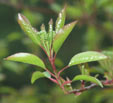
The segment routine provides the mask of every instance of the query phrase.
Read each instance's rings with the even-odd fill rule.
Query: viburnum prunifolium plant
[[[46,66],[44,62],[38,56],[34,55],[35,54],[20,52],[22,53],[17,53],[6,58],[4,59],[14,61],[26,63],[30,64],[35,65],[42,68],[43,70],[43,72],[37,71],[33,73],[31,79],[31,83],[34,83],[37,79],[45,77],[46,78],[47,78],[58,85],[64,92],[66,94],[72,94],[78,95],[82,93],[83,91],[87,90],[96,86],[99,86],[103,88],[104,85],[112,84],[113,80],[112,78],[108,79],[109,76],[107,75],[105,81],[101,81],[95,77],[90,75],[87,64],[88,62],[99,61],[102,66],[107,59],[107,62],[109,57],[103,53],[98,52],[94,51],[87,51],[74,55],[66,66],[58,71],[55,65],[55,62],[56,56],[59,50],[66,39],[67,38],[74,27],[76,25],[77,21],[64,25],[65,23],[66,12],[66,8],[64,7],[65,8],[61,10],[55,24],[55,31],[53,28],[53,22],[52,18],[49,22],[49,29],[47,32],[43,23],[41,26],[41,30],[39,31],[38,31],[33,27],[32,26],[26,17],[19,13],[18,16],[18,22],[22,29],[34,43],[38,46],[40,46],[47,56],[52,68],[52,70]],[[80,69],[81,73],[80,75],[76,75],[71,81],[68,77],[64,78],[61,75],[62,72],[66,69],[77,64]],[[73,89],[72,85],[73,84],[71,83],[76,81],[80,81],[81,83],[81,85],[79,89]],[[90,86],[86,86],[85,82],[90,82]]]

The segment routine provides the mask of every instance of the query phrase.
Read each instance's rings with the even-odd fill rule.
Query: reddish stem
[[[48,54],[47,53],[43,47],[41,46],[40,46],[43,51],[44,51],[48,58],[49,58]]]
[[[107,80],[102,82],[103,85],[109,85],[113,84],[113,79],[111,80]]]
[[[57,73],[56,70],[55,64],[54,63],[54,59],[49,57],[49,61],[50,61],[52,67],[55,74]]]
[[[57,84],[59,84],[57,80],[52,78],[49,78],[51,81]]]
[[[47,70],[52,76],[56,78],[57,79],[49,78],[49,79],[60,86],[60,88],[65,92],[63,93],[67,93],[65,90],[64,85],[62,85],[61,81],[59,79],[60,76],[58,76],[58,73],[57,73],[55,64],[54,64],[56,56],[56,52],[53,58],[53,55],[50,47],[50,56],[48,56],[48,55],[44,48],[42,47],[41,47],[43,51],[44,51],[48,58],[51,64],[53,71],[55,74],[55,75],[46,68],[46,72]],[[63,70],[62,69],[62,71],[63,71]]]
[[[51,47],[50,49],[50,58],[52,58]]]
[[[56,78],[56,76],[46,68],[46,71],[50,73],[52,76]]]
[[[67,94],[67,92],[66,92],[64,87],[59,79],[58,72],[57,74],[56,68],[54,63],[55,59],[56,58],[51,57],[50,59],[49,57],[50,64],[51,62],[51,65],[55,74],[55,76],[57,83],[64,92],[65,93]]]
[[[83,88],[77,89],[72,90],[67,93],[70,94],[74,93],[74,94],[86,91],[87,90],[88,90],[97,86],[96,84],[91,84],[91,85]]]
[[[83,79],[81,82],[81,88],[84,88],[85,87],[85,83]]]
[[[56,52],[54,55],[54,62],[56,58]]]
[[[66,81],[61,85],[63,86],[72,82],[73,81]]]
[[[52,56],[51,55],[51,49],[50,52],[50,58],[44,48],[41,46],[40,46],[47,56],[50,62],[53,69],[54,73],[56,73],[56,68],[54,64],[54,60]],[[51,72],[46,68],[46,72],[47,70],[52,76],[56,78],[57,83],[58,85],[57,77]],[[55,82],[54,80],[53,82]]]
[[[58,78],[62,72],[66,69],[70,67],[69,66],[65,66],[65,67],[61,69],[58,73]]]

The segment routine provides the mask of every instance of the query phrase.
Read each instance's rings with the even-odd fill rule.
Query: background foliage
[[[38,80],[35,84],[31,85],[30,80],[31,74],[37,69],[41,69],[34,66],[15,62],[3,61],[3,58],[8,56],[17,52],[27,52],[35,54],[44,59],[45,56],[41,49],[37,48],[32,42],[22,31],[19,26],[17,22],[17,14],[20,13],[24,14],[30,21],[33,26],[40,30],[40,26],[43,22],[48,28],[48,22],[51,17],[55,21],[58,13],[64,6],[64,4],[67,4],[67,8],[66,13],[67,14],[66,23],[68,23],[71,21],[77,20],[79,21],[77,25],[73,30],[68,38],[63,45],[58,54],[56,62],[58,69],[64,66],[68,63],[70,59],[74,54],[82,51],[93,50],[98,50],[96,51],[105,50],[113,50],[113,1],[111,0],[70,0],[72,1],[66,0],[0,0],[0,103],[50,103],[54,101],[54,103],[59,103],[59,102],[63,103],[67,102],[74,103],[81,103],[85,102],[90,103],[112,103],[113,99],[113,92],[112,88],[99,89],[99,87],[90,90],[84,93],[78,97],[74,97],[74,95],[64,95],[63,92],[47,79],[42,79]],[[76,66],[66,70],[64,76],[69,76],[70,79],[77,74],[80,74]],[[99,68],[97,63],[90,64],[95,68],[90,70],[94,71],[92,75],[96,73],[100,73],[102,75],[103,70]]]

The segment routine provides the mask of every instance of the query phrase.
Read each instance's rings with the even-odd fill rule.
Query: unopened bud
[[[30,23],[27,18],[23,15],[19,13],[18,16],[18,22],[21,23],[19,22],[24,22],[28,24],[30,24]]]
[[[41,30],[45,30],[45,25],[43,23],[41,26]]]
[[[53,19],[50,19],[49,24],[49,25],[53,25]]]

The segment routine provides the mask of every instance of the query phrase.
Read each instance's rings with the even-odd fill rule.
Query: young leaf
[[[89,81],[98,85],[102,87],[103,89],[103,86],[101,82],[96,78],[91,76],[85,75],[78,75],[74,77],[72,81],[81,80]]]
[[[64,6],[64,10],[63,8],[61,12],[60,12],[58,17],[56,21],[56,28],[55,29],[56,33],[64,26],[65,22],[66,12],[66,8]]]
[[[84,63],[89,62],[102,60],[107,59],[107,56],[106,56],[101,53],[93,51],[86,51],[88,52],[84,52],[77,54],[73,57],[72,58],[69,63],[69,66],[71,66]]]
[[[19,13],[18,16],[18,22],[25,33],[31,38],[34,43],[40,45],[40,39],[38,35],[37,37],[37,33],[36,29],[33,28],[30,23],[26,17]]]
[[[61,29],[60,28],[59,32],[55,35],[53,43],[53,48],[56,53],[57,53],[60,48],[62,45],[64,41],[65,41],[69,34],[70,33],[77,22],[78,21],[75,21],[71,23],[66,25]]]
[[[47,72],[43,72],[37,71],[32,74],[31,83],[33,84],[37,79],[45,77],[50,78],[51,78],[51,75]]]
[[[45,68],[45,66],[42,60],[38,57],[32,54],[26,53],[17,53],[15,54],[10,56],[6,58],[5,59],[5,60],[9,60],[14,61],[26,63],[36,65],[40,67]]]
[[[50,19],[49,24],[49,45],[50,47],[53,40],[53,21],[54,20]]]

